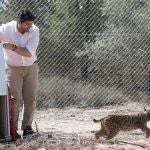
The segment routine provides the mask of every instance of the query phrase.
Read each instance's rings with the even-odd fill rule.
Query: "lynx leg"
[[[98,139],[100,138],[98,137],[105,137],[106,135],[105,126],[104,128],[104,123],[105,122],[101,121],[101,129],[95,133],[95,138]]]
[[[95,134],[95,138],[98,139],[100,138],[98,137],[105,137],[106,135],[106,133],[104,129],[102,127],[102,129],[96,132]]]
[[[120,131],[114,128],[108,128],[106,131],[107,135],[106,140],[109,140],[115,137],[119,132]]]
[[[146,133],[146,138],[149,138],[150,136],[150,129],[146,126],[140,129],[145,133]]]

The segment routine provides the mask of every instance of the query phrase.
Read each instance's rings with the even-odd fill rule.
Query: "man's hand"
[[[13,44],[9,43],[4,43],[3,46],[5,49],[9,49],[12,50]]]

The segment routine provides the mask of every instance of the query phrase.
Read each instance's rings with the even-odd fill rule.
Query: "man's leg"
[[[31,66],[26,67],[26,75],[24,79],[23,86],[23,93],[24,107],[24,111],[22,124],[22,128],[23,130],[27,128],[26,127],[30,126],[30,127],[32,126],[33,118],[34,113],[36,105],[36,98],[38,82],[38,69],[39,71],[38,65],[39,64],[35,63]]]
[[[8,85],[9,86],[12,93],[12,95],[14,102],[14,123],[17,130],[18,128],[18,124],[19,112],[20,104],[20,100],[22,96],[22,92],[23,78],[23,71],[22,67],[14,67],[8,66],[6,69],[6,73]]]

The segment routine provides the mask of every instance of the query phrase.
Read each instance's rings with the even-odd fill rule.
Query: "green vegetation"
[[[0,21],[4,23],[14,18],[17,11],[23,8],[28,8],[34,11],[37,17],[36,22],[40,29],[40,44],[38,50],[38,55],[40,63],[40,80],[39,99],[42,100],[38,103],[41,107],[45,105],[42,101],[43,97],[47,101],[53,97],[53,90],[59,95],[56,104],[53,103],[52,106],[76,105],[80,101],[86,101],[85,106],[90,107],[112,104],[116,104],[124,101],[126,96],[131,100],[139,99],[143,100],[146,95],[146,101],[148,101],[149,90],[150,66],[149,50],[150,46],[150,15],[149,17],[150,4],[148,1],[140,0],[62,0],[19,0],[21,1],[15,0],[3,5],[6,7],[1,8],[0,15],[1,16]],[[69,104],[67,97],[67,93],[64,97],[65,89],[67,89],[66,93],[70,92],[72,94],[75,86],[86,92],[84,93],[86,98],[82,98],[82,95],[78,100],[78,93],[73,95]],[[55,85],[51,79],[54,76],[58,77],[58,85],[63,88],[64,93],[62,94]],[[111,97],[113,89],[115,94],[115,98]],[[66,84],[61,80],[67,80]],[[43,82],[46,78],[48,81]],[[106,92],[102,92],[103,89]]]

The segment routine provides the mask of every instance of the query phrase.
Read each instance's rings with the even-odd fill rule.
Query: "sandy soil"
[[[82,109],[74,108],[56,109],[50,109],[42,111],[42,110],[37,111],[35,115],[35,119],[38,129],[38,133],[39,133],[38,137],[31,136],[26,139],[19,140],[15,143],[0,144],[0,149],[25,150],[75,150],[81,149],[84,150],[102,150],[100,149],[107,150],[138,150],[143,149],[150,150],[150,139],[146,139],[144,134],[139,130],[128,132],[122,132],[117,135],[113,140],[107,141],[105,139],[101,139],[97,141],[95,140],[94,135],[91,131],[99,130],[100,125],[92,122],[93,118],[100,118],[109,114],[132,114],[143,111],[143,107],[139,105],[138,106],[134,104],[124,106],[108,107],[104,107],[100,109]],[[33,127],[36,131],[36,125],[33,125]],[[150,123],[148,123],[149,128],[150,127]],[[23,133],[20,131],[21,135]]]

